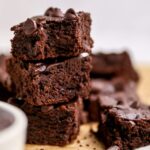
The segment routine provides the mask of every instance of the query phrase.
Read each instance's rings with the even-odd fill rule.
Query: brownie
[[[108,80],[110,80],[117,77],[122,78],[126,81],[130,81],[131,80],[137,82],[139,80],[139,76],[137,72],[135,70],[132,64],[129,54],[125,51],[124,51],[120,53],[111,53],[107,54],[103,53],[93,54],[93,63],[92,61],[93,68],[91,73],[91,77],[94,78],[102,78]]]
[[[23,100],[19,99],[11,98],[8,101],[9,103],[14,105],[18,107],[24,111],[28,118],[28,123],[27,142],[28,144],[49,145],[54,145],[63,146],[72,142],[77,136],[79,132],[80,120],[80,104],[81,98],[78,98],[74,99],[68,103],[52,105],[42,106],[34,106],[27,103]]]
[[[34,63],[34,62],[31,63],[19,61],[14,58],[13,58],[9,60],[7,65],[8,67],[8,71],[10,74],[13,86],[13,88],[16,93],[17,97],[19,97],[23,99],[29,103],[33,105],[44,105],[55,104],[59,103],[68,102],[75,97],[79,96],[84,97],[86,98],[89,94],[90,86],[89,82],[90,78],[89,76],[91,68],[91,57],[82,53],[80,56],[71,58],[66,60],[58,59],[42,61]]]
[[[10,56],[5,55],[1,54],[0,57],[0,101],[5,101],[10,97],[12,96],[12,93],[10,92],[11,88],[11,84],[10,77],[7,71],[6,66],[6,62],[8,58],[9,60]]]
[[[64,57],[70,57],[77,56],[81,53],[83,52],[87,52],[91,53],[91,49],[93,44],[93,42],[90,36],[91,25],[91,21],[90,14],[85,12],[76,12],[72,9],[68,9],[64,14],[60,9],[50,7],[45,13],[44,15],[28,18],[26,21],[19,24],[11,28],[12,32],[13,30],[15,35],[12,41],[12,52],[13,56],[19,59],[24,60],[40,60],[49,58]]]
[[[115,148],[119,150],[131,150],[140,147],[145,146],[150,144],[150,108],[149,106],[145,106],[137,101],[133,101],[135,102],[130,106],[125,104],[124,106],[122,105],[116,105],[110,100],[112,104],[111,106],[109,102],[109,105],[105,104],[106,100],[103,99],[104,104],[100,103],[101,114],[100,112],[100,121],[97,135],[104,144],[106,148],[112,149]],[[104,109],[102,111],[101,107],[102,108]],[[111,97],[108,98],[112,99]]]
[[[84,121],[82,121],[83,123],[96,121],[97,123],[99,116],[99,105],[98,105],[100,97],[103,96],[110,96],[117,99],[117,100],[114,101],[116,102],[120,100],[118,99],[122,99],[124,101],[131,101],[132,99],[135,100],[139,100],[139,99],[135,91],[136,91],[136,83],[132,81],[125,83],[124,82],[124,81],[119,78],[117,80],[117,78],[111,81],[100,79],[92,79],[91,82],[91,89],[90,94],[88,98],[89,99],[84,99],[83,104],[84,102],[84,110],[83,115],[85,118],[85,112],[87,113],[86,115],[87,119],[83,118]],[[106,103],[111,104],[111,102],[110,101],[106,99]]]

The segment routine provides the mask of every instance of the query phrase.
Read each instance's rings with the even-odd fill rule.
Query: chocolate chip
[[[63,14],[61,10],[57,8],[54,8],[50,7],[45,13],[44,15],[54,17],[63,17]]]
[[[133,108],[138,108],[138,104],[139,105],[137,101],[134,101],[129,105]]]
[[[80,140],[77,140],[77,143],[80,143]]]
[[[28,18],[25,22],[23,26],[24,33],[27,35],[30,35],[36,31],[37,27],[37,25],[35,21],[31,19]]]
[[[71,8],[67,10],[65,14],[65,18],[68,19],[72,19],[76,18],[76,12]]]

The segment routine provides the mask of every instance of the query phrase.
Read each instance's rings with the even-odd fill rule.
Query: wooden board
[[[71,144],[64,147],[48,146],[28,145],[26,146],[26,150],[104,150],[103,145],[90,133],[90,129],[92,128],[96,130],[97,126],[96,122],[95,124],[90,124],[82,125],[80,131],[80,133],[77,139]],[[150,105],[150,66],[142,66],[137,68],[138,72],[139,70],[141,81],[138,87],[138,92],[140,96],[140,97],[144,103],[146,103]],[[146,150],[145,147],[144,149]]]

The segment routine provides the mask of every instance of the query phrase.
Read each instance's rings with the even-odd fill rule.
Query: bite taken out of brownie
[[[133,150],[133,149],[148,145],[150,144],[150,107],[142,104],[138,101],[131,100],[129,101],[124,101],[121,97],[116,101],[113,97],[107,96],[101,96],[100,101],[99,99],[100,113],[98,132],[97,135],[99,138],[104,144],[106,148],[120,150]]]
[[[14,98],[10,98],[7,102],[18,107],[24,111],[28,118],[28,125],[27,140],[27,144],[48,145],[52,145],[63,146],[72,142],[77,136],[79,132],[80,122],[80,107],[82,100],[83,99],[79,98],[74,99],[68,103],[66,103],[58,105],[38,106],[34,106],[27,103],[23,100]]]
[[[90,85],[89,81],[90,81],[91,59],[92,58],[88,55],[84,55],[88,53],[82,53],[80,56],[67,59],[53,59],[37,62],[31,62],[33,63],[19,61],[12,57],[9,61],[8,59],[7,67],[11,77],[13,89],[18,97],[23,99],[29,103],[33,105],[47,105],[68,102],[75,97],[86,97],[89,95]]]
[[[138,82],[139,80],[139,76],[135,69],[134,68],[130,57],[127,51],[124,51],[120,53],[101,53],[93,54],[92,59],[93,57],[92,62],[93,68],[91,72],[91,77],[94,78],[100,78],[108,80],[112,80],[114,78],[123,78],[126,82],[129,81],[133,81]]]
[[[15,58],[22,60],[38,60],[50,58],[63,57],[71,57],[78,56],[80,53],[85,52],[91,53],[91,49],[93,45],[93,41],[90,36],[91,26],[91,21],[90,14],[85,12],[76,12],[72,9],[68,9],[64,14],[60,9],[50,7],[45,13],[44,15],[35,17],[29,18],[24,22],[20,23],[20,24],[13,27],[11,29],[15,34],[14,38],[12,40],[12,53]]]

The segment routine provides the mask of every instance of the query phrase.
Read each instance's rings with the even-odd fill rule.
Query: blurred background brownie
[[[107,54],[103,53],[93,54],[93,69],[91,73],[91,77],[94,78],[102,78],[107,80],[111,80],[113,78],[120,77],[124,79],[125,81],[132,80],[136,82],[139,80],[139,76],[137,72],[135,70],[132,64],[129,54],[125,51],[124,52],[118,53],[109,53]]]
[[[85,116],[89,117],[85,120],[89,121],[87,122],[96,121],[96,123],[99,119],[99,101],[102,95],[108,97],[106,96],[112,97],[114,101],[113,101],[116,106],[119,102],[120,105],[122,101],[123,105],[126,101],[126,103],[130,103],[130,101],[138,101],[139,99],[137,94],[136,93],[136,84],[133,83],[135,82],[131,82],[124,84],[122,84],[118,78],[118,82],[117,84],[117,80],[114,82],[112,82],[100,79],[92,79],[91,82],[91,90],[90,95],[88,99],[84,99],[83,104],[84,102],[84,111],[83,113],[87,112],[89,114]],[[105,98],[106,103],[112,105],[112,102],[106,99]],[[82,122],[86,123],[85,121]],[[84,120],[86,119],[84,118],[83,118]]]
[[[114,100],[110,97],[104,98],[101,97],[100,104],[100,118],[98,131],[97,135],[99,138],[104,144],[106,148],[113,147],[117,147],[118,150],[122,150],[133,149],[140,147],[145,146],[150,144],[150,107],[142,104],[137,101],[135,101],[130,105],[116,105]],[[121,101],[124,102],[124,100]]]
[[[88,99],[85,98],[83,102],[84,104],[84,109],[83,116],[89,117],[86,120],[85,118],[82,120],[93,121],[98,121],[99,110],[98,103],[100,95],[109,95],[113,96],[115,95],[120,96],[117,94],[121,93],[125,93],[125,95],[134,96],[136,95],[136,99],[138,100],[138,97],[136,93],[137,84],[139,80],[139,76],[138,74],[135,70],[132,64],[129,56],[128,53],[123,51],[124,52],[118,53],[110,53],[106,54],[102,53],[94,54],[92,56],[92,68],[93,66],[91,73],[91,90],[90,95]]]
[[[77,136],[79,131],[80,121],[80,112],[81,98],[78,98],[74,99],[68,103],[61,104],[57,105],[39,106],[34,106],[27,103],[23,100],[14,98],[10,98],[8,101],[9,103],[18,107],[23,110],[26,114],[28,118],[28,126],[27,143],[29,144],[54,145],[63,146],[72,142]]]
[[[46,61],[42,61],[34,63],[34,62],[31,63],[19,61],[14,58],[11,58],[8,62],[8,71],[11,77],[12,83],[17,96],[22,98],[29,103],[33,105],[44,105],[55,104],[64,102],[68,102],[72,99],[79,96],[84,97],[86,98],[89,94],[90,86],[89,80],[90,81],[91,60],[90,56],[86,55],[86,56],[81,54],[80,56],[72,58],[66,60],[56,59],[52,60],[52,59]]]
[[[18,59],[25,60],[38,60],[50,58],[63,57],[72,57],[80,55],[80,53],[85,52],[91,53],[91,49],[93,45],[93,41],[90,36],[91,26],[91,21],[90,14],[85,12],[74,12],[76,11],[72,9],[68,9],[64,14],[59,8],[54,8],[50,7],[45,13],[44,15],[35,17],[29,18],[24,22],[11,28],[12,31],[14,31],[15,35],[13,39],[12,40],[12,55]]]

